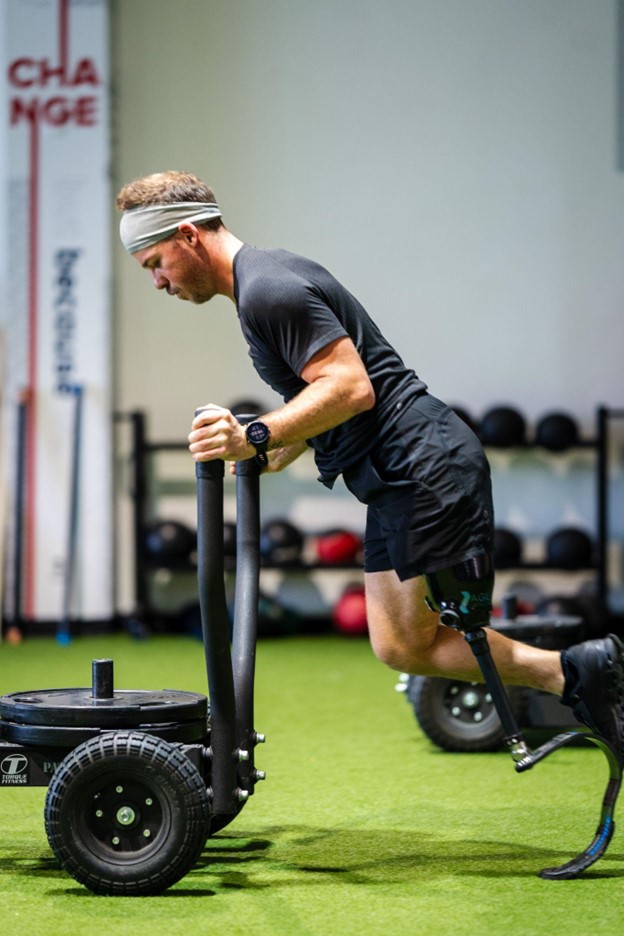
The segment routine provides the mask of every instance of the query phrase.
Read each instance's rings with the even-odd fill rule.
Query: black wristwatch
[[[256,448],[256,460],[261,467],[266,467],[268,460],[267,452],[269,440],[271,436],[269,427],[263,422],[259,420],[255,420],[246,426],[246,438],[248,442]]]

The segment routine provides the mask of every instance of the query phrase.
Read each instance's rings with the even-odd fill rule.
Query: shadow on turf
[[[216,896],[225,892],[318,884],[324,877],[338,877],[344,884],[378,886],[413,884],[415,876],[424,881],[449,876],[534,878],[541,868],[566,862],[572,855],[568,852],[508,842],[476,840],[447,840],[428,834],[390,830],[340,830],[290,826],[267,829],[270,838],[255,838],[248,834],[220,834],[209,840],[200,859],[188,875],[175,886],[163,894],[162,898]],[[61,870],[52,855],[26,858],[5,855],[0,861],[0,872],[50,879],[61,886],[49,892],[93,897],[89,891],[78,885]],[[624,870],[597,866],[579,877],[576,882],[624,877]],[[608,853],[605,861],[624,863],[624,853]]]
[[[387,885],[413,881],[415,875],[424,880],[448,875],[482,877],[536,877],[541,868],[561,864],[574,856],[569,852],[508,842],[475,840],[447,840],[428,834],[390,830],[333,830],[302,827],[279,827],[268,830],[271,839],[254,841],[246,836],[220,835],[210,840],[194,872],[211,874],[218,888],[262,888],[285,884],[304,884],[309,876],[339,875],[344,883]],[[624,869],[597,867],[580,877],[588,880],[624,877]],[[606,860],[624,863],[624,853],[607,854]],[[263,881],[254,881],[254,872],[262,873]],[[267,881],[273,872],[279,879]]]

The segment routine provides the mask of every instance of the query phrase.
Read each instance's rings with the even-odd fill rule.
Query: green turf
[[[605,760],[596,749],[564,749],[525,775],[517,776],[507,755],[449,755],[434,749],[418,730],[406,700],[393,691],[395,676],[375,661],[365,641],[327,637],[300,637],[259,643],[255,728],[267,734],[267,744],[257,750],[257,765],[269,775],[238,818],[208,844],[197,867],[163,896],[147,898],[96,898],[58,869],[45,837],[42,815],[44,789],[0,789],[0,898],[4,931],[40,936],[92,933],[199,936],[209,933],[263,936],[381,936],[408,933],[484,936],[614,934],[622,931],[621,899],[624,851],[618,834],[605,858],[581,879],[569,882],[545,882],[535,875],[541,867],[563,862],[589,843],[594,833],[606,777]],[[90,660],[101,655],[115,658],[116,687],[204,690],[202,645],[188,638],[156,637],[142,643],[120,636],[78,639],[66,648],[43,638],[0,648],[0,691],[90,684]]]

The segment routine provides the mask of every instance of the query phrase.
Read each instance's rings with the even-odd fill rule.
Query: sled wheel
[[[407,693],[417,720],[424,733],[436,744],[445,750],[459,752],[475,752],[496,751],[501,747],[504,737],[504,731],[487,689],[482,684],[438,677],[409,677]],[[515,686],[507,689],[514,710],[519,716],[522,706],[523,692]]]
[[[53,775],[45,801],[45,826],[50,845],[62,867],[79,882],[97,894],[138,896],[158,894],[182,878],[199,858],[208,833],[210,813],[208,792],[199,772],[186,755],[170,743],[145,733],[120,731],[100,735],[81,744],[63,760]]]

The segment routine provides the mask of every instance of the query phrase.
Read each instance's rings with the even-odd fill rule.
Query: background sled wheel
[[[210,811],[208,795],[204,781],[191,761],[175,745],[144,733],[121,731],[100,735],[80,745],[65,758],[55,772],[48,789],[45,806],[45,826],[50,845],[62,867],[79,882],[97,894],[138,896],[160,893],[183,877],[198,860],[208,834]]]
[[[437,677],[411,676],[408,681],[407,694],[416,718],[425,734],[437,745],[448,751],[479,752],[499,750],[504,738],[504,732],[491,698],[484,685]],[[507,687],[511,704],[519,717],[523,705],[524,691],[518,687]]]

